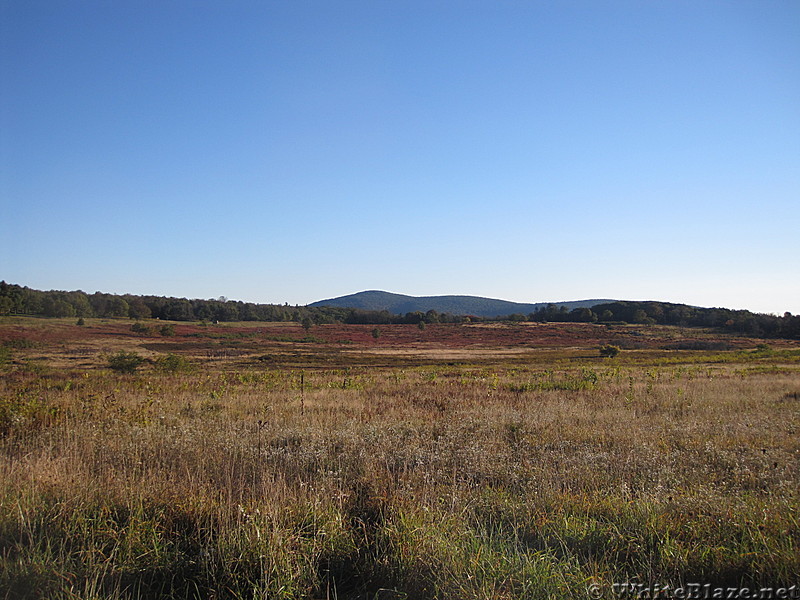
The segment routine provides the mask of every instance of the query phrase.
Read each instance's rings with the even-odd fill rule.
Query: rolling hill
[[[312,307],[328,306],[376,311],[387,311],[393,314],[404,314],[410,312],[435,310],[440,313],[450,313],[456,315],[473,315],[483,317],[494,317],[520,313],[526,315],[550,304],[565,307],[570,310],[614,301],[601,299],[547,303],[520,303],[482,297],[461,295],[427,296],[419,297],[372,290],[320,301],[308,305]]]

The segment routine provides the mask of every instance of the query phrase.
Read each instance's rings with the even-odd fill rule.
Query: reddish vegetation
[[[297,323],[247,323],[208,325],[174,323],[174,336],[164,337],[158,332],[164,321],[147,321],[150,332],[146,334],[132,332],[130,320],[92,320],[85,328],[62,320],[42,319],[26,319],[15,324],[10,323],[0,326],[0,344],[21,344],[45,346],[115,339],[150,344],[168,344],[176,349],[215,344],[260,347],[277,343],[306,340],[312,346],[319,342],[356,348],[506,348],[510,347],[549,348],[588,347],[611,343],[627,348],[663,348],[672,345],[702,342],[724,344],[732,349],[752,347],[762,340],[732,336],[696,329],[657,326],[607,325],[576,323],[536,323],[432,324],[421,330],[415,325],[359,325],[337,324],[315,325],[307,332]],[[377,326],[381,335],[376,339],[372,333]],[[782,341],[780,345],[798,345]]]

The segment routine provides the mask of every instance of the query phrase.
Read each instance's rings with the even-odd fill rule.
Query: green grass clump
[[[108,367],[114,371],[121,373],[125,373],[130,374],[135,372],[146,360],[135,352],[128,352],[121,350],[116,353],[108,357],[107,362]]]
[[[161,371],[170,373],[187,372],[191,371],[193,368],[192,362],[185,357],[170,353],[159,357],[154,362],[155,368]]]

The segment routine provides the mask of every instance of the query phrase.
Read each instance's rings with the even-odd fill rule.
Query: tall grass
[[[736,365],[661,367],[655,365],[582,368],[461,365],[400,369],[297,370],[208,371],[155,369],[132,375],[103,371],[39,373],[18,369],[0,381],[0,588],[7,598],[581,598],[589,582],[693,582],[757,587],[795,584],[800,576],[800,527],[798,520],[800,469],[800,373],[790,368],[775,372],[747,371]]]

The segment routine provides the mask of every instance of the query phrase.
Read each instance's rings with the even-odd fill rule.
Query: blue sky
[[[0,279],[40,289],[75,289],[302,304],[371,288],[415,295],[471,294],[528,302],[597,298],[650,299],[779,313],[800,311],[800,2],[790,1],[396,1],[162,1],[0,0]]]

